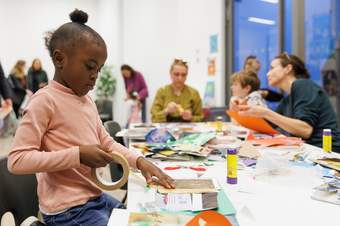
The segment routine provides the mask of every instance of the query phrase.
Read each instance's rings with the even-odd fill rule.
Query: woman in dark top
[[[126,101],[127,99],[136,98],[141,103],[142,115],[142,121],[145,122],[146,120],[146,99],[148,96],[148,89],[143,76],[140,72],[136,71],[130,66],[126,64],[125,64],[121,66],[121,72],[124,80],[126,92],[127,94]],[[135,96],[131,97],[131,95],[132,94]]]
[[[0,61],[0,107],[7,107],[8,106],[12,106],[12,102],[10,94],[10,88],[5,77],[4,72]],[[1,97],[2,97],[4,101],[3,100],[2,106],[1,105]]]
[[[15,65],[11,71],[9,76],[8,79],[10,86],[12,89],[12,91],[13,109],[17,117],[18,118],[20,114],[19,113],[20,107],[23,102],[26,95],[31,96],[32,92],[31,91],[27,89],[27,81],[25,73],[25,68],[26,62],[23,60],[18,60]]]
[[[309,74],[305,66],[304,62],[294,55],[289,55],[285,53],[277,56],[272,62],[270,71],[267,73],[269,85],[282,89],[288,95],[283,98],[278,107],[276,112],[260,106],[234,105],[234,109],[238,109],[240,114],[258,117],[261,117],[276,125],[282,130],[291,135],[303,138],[307,143],[321,147],[322,145],[322,137],[323,129],[331,129],[333,140],[333,151],[340,152],[340,131],[337,122],[336,115],[324,90],[309,79]]]
[[[33,92],[34,93],[48,84],[48,78],[46,73],[42,68],[41,61],[37,58],[33,60],[32,65],[29,69],[27,79],[27,88]]]

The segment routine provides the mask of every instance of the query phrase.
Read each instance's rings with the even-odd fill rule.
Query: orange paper
[[[257,146],[266,147],[285,146],[300,146],[300,145],[305,142],[300,138],[294,137],[275,137],[271,138],[258,138],[248,139],[249,142]]]
[[[236,112],[235,111],[227,110],[226,113],[232,118],[236,121],[242,126],[260,133],[269,134],[271,135],[278,134],[278,131],[277,131],[271,127],[272,126],[268,123],[262,118],[253,117],[249,116],[242,116],[240,115]]]
[[[208,226],[232,226],[232,225],[226,217],[221,214],[220,214],[215,211],[208,210],[210,211],[205,211],[200,213],[197,215],[190,221],[185,225],[188,226],[199,226],[203,225]],[[201,223],[204,222],[204,224]]]

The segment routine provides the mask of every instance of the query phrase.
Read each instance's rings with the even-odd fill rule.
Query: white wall
[[[0,0],[0,26],[1,30],[0,41],[0,58],[6,74],[7,75],[18,59],[24,59],[27,63],[27,68],[30,66],[34,58],[40,58],[44,68],[47,72],[50,79],[53,78],[54,68],[44,44],[43,36],[46,31],[54,30],[64,23],[70,21],[68,15],[76,8],[82,9],[90,15],[88,25],[97,28],[97,7],[98,5],[96,0],[31,0],[27,1],[19,0]]]
[[[123,110],[125,94],[123,80],[119,70],[121,63],[127,63],[143,73],[149,87],[148,110],[150,110],[154,96],[158,88],[170,82],[169,67],[174,57],[181,58],[189,61],[189,75],[187,83],[198,89],[203,99],[205,86],[207,79],[214,80],[216,84],[216,105],[223,105],[224,99],[224,50],[224,0],[57,0],[0,0],[0,25],[1,29],[0,42],[0,59],[7,74],[18,59],[25,59],[29,67],[34,57],[42,60],[43,65],[51,80],[54,71],[53,66],[43,41],[44,32],[55,29],[62,24],[69,21],[68,14],[76,8],[82,9],[90,15],[88,24],[102,35],[108,47],[108,55],[107,64],[114,65],[117,82],[117,89],[114,99],[114,116],[116,121],[122,121],[124,114]],[[219,40],[218,53],[213,55],[217,57],[217,75],[212,78],[207,76],[207,59],[209,55],[209,36],[217,33]]]
[[[223,53],[224,43],[224,0],[218,0],[129,0],[123,0],[123,38],[122,42],[123,48],[123,62],[129,64],[143,73],[149,88],[149,95],[147,106],[149,112],[157,89],[166,84],[170,83],[169,68],[174,57],[181,58],[189,61],[189,73],[187,84],[197,88],[203,98],[206,81],[209,79],[215,80],[216,90],[216,103],[218,106],[223,105],[224,99],[224,57]],[[207,59],[209,55],[209,36],[217,33],[219,37],[219,52],[215,55],[217,58],[217,75],[213,78],[208,78],[207,73]],[[119,112],[115,111],[115,117],[118,121],[121,116]],[[123,104],[121,97],[116,103],[119,105]]]

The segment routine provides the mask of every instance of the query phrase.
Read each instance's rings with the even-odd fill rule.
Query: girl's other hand
[[[109,153],[111,152],[107,150],[100,145],[85,145],[79,147],[80,157],[80,162],[85,165],[90,166],[88,167],[95,168],[104,167],[109,163],[113,161],[112,157]]]

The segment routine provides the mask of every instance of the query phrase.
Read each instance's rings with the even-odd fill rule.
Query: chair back
[[[223,107],[212,107],[205,109],[205,116],[204,121],[216,121],[216,117],[221,116],[224,122],[230,121],[230,119],[228,115],[226,114],[226,110],[229,108],[225,106]]]
[[[0,188],[0,218],[5,213],[9,211],[13,214],[15,219],[16,225],[20,225],[20,223],[30,216],[37,216],[39,209],[38,199],[37,194],[37,183],[36,178],[34,174],[22,175],[16,175],[12,174],[8,171],[7,164],[7,157],[2,157],[0,160],[0,179],[1,183]]]
[[[98,99],[100,100],[96,100],[95,103],[97,107],[98,112],[102,121],[103,122],[110,121],[108,120],[113,120],[113,102],[110,100],[104,100]]]
[[[123,145],[124,145],[124,141],[122,137],[116,137],[117,132],[121,131],[121,127],[120,126],[117,122],[113,121],[106,121],[104,124],[104,126],[106,130],[115,141]],[[110,163],[110,166],[111,178],[113,181],[117,181],[122,177],[123,173],[122,167],[118,164],[114,163]],[[122,189],[126,190],[127,189],[127,185],[126,184],[120,189]]]

